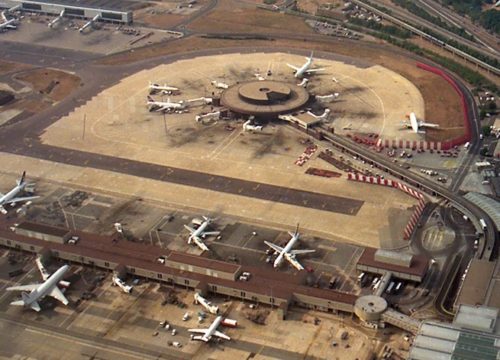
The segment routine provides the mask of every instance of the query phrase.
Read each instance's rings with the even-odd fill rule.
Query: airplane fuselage
[[[302,78],[305,74],[312,64],[313,61],[311,57],[310,57],[303,66],[298,69],[295,74],[295,78]]]
[[[44,297],[51,292],[52,288],[57,285],[69,268],[69,265],[64,265],[59,269],[42,284],[28,295],[29,297],[28,302],[24,305],[31,305],[35,301]]]
[[[218,316],[210,326],[207,330],[205,334],[203,335],[201,339],[206,342],[208,342],[211,338],[212,336],[215,332],[222,321],[222,316]]]
[[[298,234],[294,234],[283,249],[275,260],[273,264],[274,268],[278,268],[281,264],[286,254],[288,254],[292,249],[297,240],[298,240],[299,236]]]
[[[203,234],[205,230],[208,226],[210,222],[207,220],[206,219],[191,235],[191,237],[203,237]]]
[[[26,185],[26,183],[20,183],[22,184],[16,186],[6,194],[4,196],[0,197],[0,205],[2,205],[8,202],[12,199],[16,197],[21,191],[23,191]]]

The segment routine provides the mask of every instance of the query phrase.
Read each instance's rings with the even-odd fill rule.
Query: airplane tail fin
[[[26,171],[23,171],[21,178],[17,181],[17,184],[20,185],[24,183],[25,181]]]

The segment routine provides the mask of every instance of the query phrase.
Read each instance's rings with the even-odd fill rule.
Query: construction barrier
[[[403,148],[417,150],[417,149],[430,150],[442,150],[442,143],[438,142],[418,140],[414,140],[392,139],[379,139],[376,145],[383,148]]]
[[[415,210],[410,218],[410,219],[407,224],[404,231],[404,238],[405,240],[409,240],[414,230],[418,223],[426,204],[426,203],[424,199],[420,199]]]
[[[367,176],[356,173],[348,173],[347,176],[348,180],[357,181],[366,183],[379,185],[391,187],[396,188],[415,198],[419,201],[416,208],[412,214],[406,226],[403,234],[405,240],[410,239],[411,235],[418,223],[426,204],[423,194],[416,190],[404,184],[394,180],[379,178],[381,177]]]
[[[449,150],[455,146],[463,144],[471,140],[471,125],[469,120],[468,111],[469,110],[467,101],[462,91],[454,79],[442,70],[438,68],[419,62],[417,65],[418,68],[431,72],[440,76],[450,84],[460,97],[461,101],[462,109],[464,116],[464,124],[466,132],[463,136],[442,143],[442,150]]]

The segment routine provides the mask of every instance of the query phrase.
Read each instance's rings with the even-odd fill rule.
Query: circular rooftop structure
[[[263,80],[265,81],[254,81],[241,83],[231,86],[222,93],[220,103],[234,112],[248,115],[261,116],[275,116],[292,112],[304,106],[309,99],[309,93],[302,87],[289,83],[278,81]]]
[[[356,300],[354,307],[354,311],[357,316],[361,319],[365,321],[378,321],[383,313],[385,312],[388,306],[387,301],[383,298],[378,296],[372,295],[367,295],[361,297]]]

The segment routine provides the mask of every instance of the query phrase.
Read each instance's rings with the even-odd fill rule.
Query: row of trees
[[[475,41],[475,38],[469,34],[462,28],[451,25],[439,17],[431,15],[421,7],[415,4],[414,1],[408,0],[391,0],[396,4],[406,9],[410,12],[440,27],[456,34],[468,40]]]
[[[494,9],[491,9],[486,11],[482,11],[484,3],[490,4],[494,4],[497,0],[441,0],[443,4],[453,7],[455,11],[456,11],[462,15],[466,15],[470,17],[473,21],[478,22],[485,28],[494,32],[500,35],[500,12]]]

